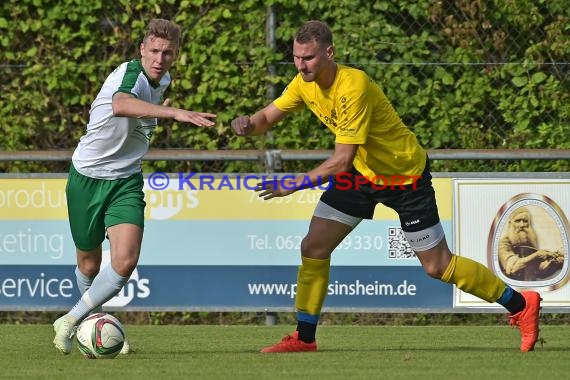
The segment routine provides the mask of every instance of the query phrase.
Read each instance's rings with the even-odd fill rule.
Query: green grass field
[[[565,379],[570,375],[570,328],[566,326],[543,326],[540,333],[544,343],[538,343],[534,352],[519,353],[519,330],[496,326],[320,326],[318,333],[319,352],[295,354],[262,354],[257,351],[262,347],[273,343],[292,330],[293,326],[235,326],[187,325],[151,326],[129,325],[125,327],[134,353],[111,360],[84,360],[75,343],[71,355],[64,356],[57,353],[51,343],[53,337],[51,325],[0,325],[0,337],[2,344],[0,379],[72,379],[77,380],[100,379],[279,379],[283,378],[318,379],[455,379]]]

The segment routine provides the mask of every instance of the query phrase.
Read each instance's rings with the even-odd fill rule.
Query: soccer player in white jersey
[[[171,82],[169,70],[178,55],[180,30],[176,24],[168,20],[155,19],[150,22],[140,48],[141,58],[122,63],[107,78],[92,105],[86,133],[81,139],[73,154],[66,190],[70,228],[76,248],[77,267],[75,271],[81,297],[71,310],[53,323],[55,337],[53,342],[57,350],[64,354],[69,354],[71,350],[71,339],[78,324],[91,312],[98,309],[106,302],[117,294],[128,280],[138,262],[144,229],[144,199],[141,160],[148,149],[151,136],[159,118],[167,118],[204,127],[213,126],[216,114],[190,111],[169,106],[169,99],[162,101],[163,94]],[[100,270],[102,251],[102,243],[106,236],[110,240],[111,264]]]

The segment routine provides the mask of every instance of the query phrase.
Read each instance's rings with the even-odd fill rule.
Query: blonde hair
[[[147,31],[144,37],[143,41],[147,41],[150,37],[156,37],[164,39],[173,42],[178,48],[180,41],[180,27],[175,23],[169,20],[163,19],[152,19],[148,25]]]

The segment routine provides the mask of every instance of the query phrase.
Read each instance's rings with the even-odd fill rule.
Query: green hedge
[[[232,149],[272,148],[295,149],[332,149],[333,138],[308,111],[294,114],[264,138],[248,139],[235,137],[229,130],[229,122],[234,116],[253,112],[268,102],[268,88],[279,94],[295,72],[291,57],[292,36],[301,23],[311,18],[326,21],[334,31],[337,61],[362,68],[380,83],[404,119],[427,149],[450,148],[570,148],[569,64],[570,50],[570,12],[565,0],[509,0],[434,2],[430,0],[341,1],[277,0],[196,0],[192,1],[156,0],[58,0],[7,0],[0,5],[0,71],[3,77],[0,94],[1,146],[4,150],[72,149],[83,132],[88,118],[89,106],[107,74],[122,61],[138,56],[138,47],[149,18],[171,18],[182,26],[184,33],[180,59],[172,70],[175,80],[168,94],[179,107],[218,113],[218,122],[215,128],[204,129],[165,120],[154,136],[153,148]],[[476,162],[437,162],[434,170],[570,170],[568,161]],[[145,170],[260,171],[258,164],[238,162],[145,162]],[[1,164],[0,171],[64,171],[67,164],[18,162]],[[276,17],[275,49],[266,44],[266,20],[270,8]],[[286,163],[285,171],[304,171],[311,162]]]

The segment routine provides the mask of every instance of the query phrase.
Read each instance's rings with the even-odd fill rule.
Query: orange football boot
[[[284,337],[281,341],[276,344],[272,346],[266,347],[261,350],[262,353],[278,353],[301,352],[313,352],[317,351],[317,346],[316,341],[309,343],[304,342],[298,339],[298,331],[295,331],[292,335],[288,335]]]
[[[521,340],[520,351],[525,352],[532,351],[538,339],[539,331],[539,321],[540,301],[542,300],[539,293],[534,291],[525,291],[520,293],[525,298],[526,304],[525,308],[521,311],[513,315],[509,314],[508,317],[510,318],[509,323],[511,326],[516,327],[520,330]]]

